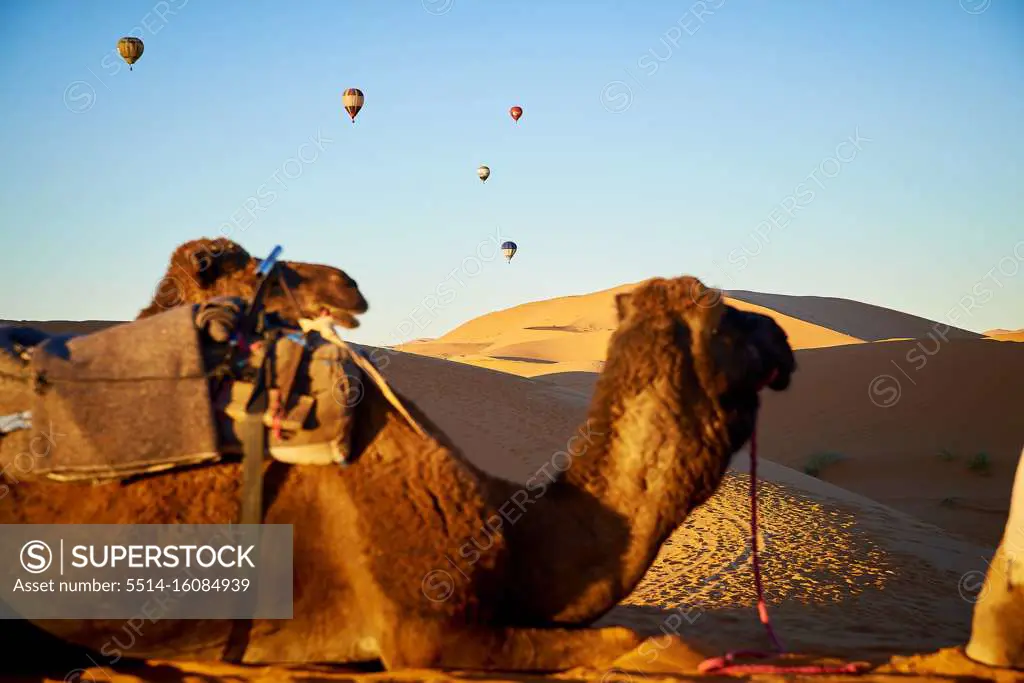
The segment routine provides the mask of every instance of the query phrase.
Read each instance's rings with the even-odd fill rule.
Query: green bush
[[[803,469],[805,473],[811,476],[818,477],[824,468],[834,463],[844,459],[841,454],[832,452],[813,454],[808,460]]]

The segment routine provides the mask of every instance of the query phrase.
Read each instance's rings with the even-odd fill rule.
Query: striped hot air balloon
[[[515,242],[511,241],[505,241],[501,246],[504,255],[506,259],[509,263],[515,254],[517,250],[517,246]]]
[[[343,93],[342,100],[344,108],[350,116],[353,124],[356,116],[363,106],[364,100],[364,96],[361,90],[354,88],[349,88]]]
[[[144,51],[144,45],[142,39],[131,36],[127,36],[121,38],[118,42],[117,48],[120,55],[129,66],[131,72],[133,70],[132,66],[142,55]]]
[[[490,168],[484,165],[480,165],[477,170],[477,174],[482,182],[486,182],[490,174]]]

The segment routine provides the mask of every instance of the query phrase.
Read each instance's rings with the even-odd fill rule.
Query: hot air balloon
[[[364,96],[361,90],[354,88],[348,88],[343,94],[342,100],[344,108],[348,113],[353,123],[356,116],[363,106],[364,100]]]
[[[501,246],[503,252],[506,259],[509,263],[517,250],[517,246],[515,242],[509,241],[505,241]]]
[[[517,124],[519,119],[522,115],[523,111],[522,107],[518,106],[514,106],[510,108],[509,113]]]
[[[144,45],[142,39],[130,36],[120,38],[117,47],[120,55],[129,66],[131,72],[132,66],[142,55],[144,51]]]
[[[477,174],[482,182],[486,182],[490,174],[490,168],[482,164],[477,170]]]

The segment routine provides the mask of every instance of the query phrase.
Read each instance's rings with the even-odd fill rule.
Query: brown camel
[[[272,462],[267,466],[267,523],[294,524],[294,619],[254,621],[243,662],[350,662],[379,660],[389,669],[412,667],[508,670],[561,670],[576,666],[605,666],[641,641],[626,628],[583,629],[629,594],[652,564],[663,541],[718,487],[732,455],[751,437],[763,382],[778,391],[787,388],[796,363],[784,332],[770,317],[734,310],[694,278],[653,279],[616,299],[620,324],[612,338],[587,421],[554,466],[563,473],[520,485],[488,476],[468,462],[431,421],[409,401],[404,402],[430,436],[419,435],[370,382],[356,408],[352,449],[359,457],[348,469]],[[238,515],[240,465],[217,465],[97,486],[23,481],[0,504],[0,523],[227,523]],[[113,658],[222,659],[231,621],[143,622],[128,647],[123,621],[41,621],[36,624],[61,638],[96,651],[99,663]]]
[[[166,272],[158,283],[152,302],[139,313],[136,319],[146,318],[177,306],[204,302],[215,297],[227,295],[249,298],[254,294],[258,283],[257,270],[261,262],[238,244],[225,238],[210,239],[204,238],[183,243],[171,255]],[[322,313],[331,314],[345,327],[354,328],[359,324],[353,314],[366,313],[368,306],[355,281],[343,271],[330,266],[283,260],[281,269],[287,286],[303,309],[303,315],[314,317]],[[287,295],[275,282],[265,298],[265,309],[294,321],[296,314]]]

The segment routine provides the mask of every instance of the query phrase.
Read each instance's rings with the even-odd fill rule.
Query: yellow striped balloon
[[[118,51],[120,55],[129,65],[131,72],[133,64],[142,56],[144,50],[144,45],[141,39],[130,36],[120,38],[118,42]]]
[[[343,106],[350,116],[353,123],[356,116],[362,107],[364,102],[364,96],[361,90],[354,88],[349,88],[343,93],[342,100]]]

